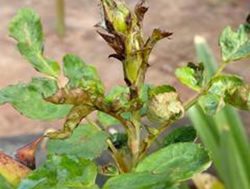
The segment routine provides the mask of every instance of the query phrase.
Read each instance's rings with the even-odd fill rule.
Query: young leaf
[[[69,80],[69,81],[68,85],[72,88],[76,88],[80,87],[81,88],[85,91],[87,91],[95,95],[103,94],[104,92],[104,87],[98,75],[96,70],[93,66],[89,65],[88,65],[79,57],[75,55],[69,54],[64,56],[63,60],[64,64],[63,71],[64,69],[64,74]]]
[[[181,102],[179,98],[177,93],[176,93],[174,88],[170,86],[162,85],[164,86],[159,86],[151,89],[150,94],[150,99],[148,105],[148,109],[147,116],[151,121],[156,122],[162,123],[166,122],[170,120],[173,120],[182,116],[184,112],[184,110]]]
[[[206,150],[200,146],[196,144],[190,143],[176,143],[161,149],[158,151],[150,155],[140,162],[136,168],[136,172],[146,172],[144,171],[152,172],[155,174],[167,174],[169,179],[174,182],[184,181],[190,178],[195,174],[203,171],[207,169],[210,165],[210,159]]]
[[[49,157],[45,164],[34,171],[26,178],[22,181],[18,188],[19,189],[43,189],[47,188],[52,189],[64,189],[75,188],[94,189],[98,189],[98,187],[95,183],[97,173],[97,169],[94,163],[88,160],[83,159],[70,156],[58,156],[54,155],[54,156]]]
[[[229,27],[225,28],[220,37],[219,43],[221,48],[222,58],[225,63],[227,63],[245,58],[250,56],[250,40],[247,33],[246,29],[247,28],[243,26],[245,25],[241,25],[237,31],[235,32]]]
[[[121,123],[115,118],[114,118],[111,116],[105,113],[99,111],[98,110],[97,115],[98,120],[102,126],[107,127],[118,125]]]
[[[17,40],[18,43],[17,46],[20,52],[33,66],[38,71],[53,77],[57,78],[60,73],[60,68],[58,63],[53,60],[46,59],[43,55],[43,38],[42,27],[40,19],[38,15],[31,9],[25,8],[19,10],[17,14],[12,20],[9,27],[10,36]]]
[[[100,156],[101,154],[107,147],[106,141],[108,137],[107,134],[101,131],[97,130],[94,126],[87,124],[83,125],[79,125],[74,131],[71,137],[67,139],[63,140],[57,139],[53,139],[49,140],[47,148],[48,148],[48,152],[49,154],[68,155],[72,155],[83,158],[92,160]]]
[[[175,129],[168,134],[165,138],[163,144],[164,142],[164,146],[169,146],[171,144],[182,142],[193,142],[195,140],[196,136],[196,130],[191,126],[187,126],[183,127],[180,127]]]
[[[44,98],[48,97],[54,94],[58,90],[56,82],[52,80],[44,78],[36,78],[32,79],[31,83],[27,84],[21,84],[10,86],[1,90],[0,91],[0,104],[9,103],[18,111],[28,117],[32,119],[45,120],[53,120],[62,118],[69,113],[71,106],[67,105],[56,105],[45,101]]]
[[[204,68],[203,64],[199,64],[198,66],[192,63],[189,63],[187,66],[180,68],[177,69],[175,73],[177,77],[180,81],[182,83],[192,89],[197,91],[201,91],[200,90],[202,86],[203,80],[203,74]]]

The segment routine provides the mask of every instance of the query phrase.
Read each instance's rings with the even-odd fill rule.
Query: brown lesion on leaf
[[[94,107],[86,105],[79,105],[73,107],[67,117],[62,130],[55,131],[46,133],[45,136],[46,136],[52,139],[65,139],[71,136],[71,135],[75,128],[79,125],[82,120],[92,112],[95,110]]]
[[[75,88],[77,89],[72,89],[68,90],[68,89],[63,88],[61,89],[60,89],[52,96],[45,99],[47,101],[56,104],[70,104],[75,105],[86,104],[90,104],[90,96],[87,92],[82,90],[83,89]]]

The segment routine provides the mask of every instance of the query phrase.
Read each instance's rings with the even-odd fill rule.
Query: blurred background
[[[19,8],[24,7],[31,7],[37,11],[42,19],[46,39],[45,44],[45,54],[60,62],[65,53],[74,53],[82,57],[87,63],[95,65],[108,90],[115,84],[123,84],[122,66],[118,61],[107,58],[112,51],[96,32],[95,24],[100,20],[98,0],[65,0],[65,17],[66,31],[62,38],[56,30],[56,0],[0,0],[0,89],[10,84],[15,84],[19,82],[28,82],[32,76],[39,76],[19,53],[16,48],[15,43],[8,35],[8,24]],[[149,35],[154,28],[159,27],[165,30],[173,32],[174,34],[171,40],[164,40],[160,42],[154,50],[150,58],[151,67],[148,72],[147,79],[147,83],[160,84],[168,84],[176,86],[183,100],[185,100],[192,96],[192,92],[180,84],[174,77],[174,71],[176,67],[183,65],[191,61],[195,62],[196,58],[193,41],[194,35],[200,35],[206,38],[217,58],[219,58],[218,37],[223,28],[228,25],[236,28],[239,24],[243,23],[250,9],[250,0],[157,0],[147,0],[150,8],[145,20],[144,26],[146,35]],[[29,120],[18,113],[9,105],[0,106],[0,148],[8,152],[13,152],[16,147],[30,140],[35,136],[41,134],[46,128],[58,128],[61,126],[60,122],[42,122]],[[241,62],[231,65],[227,68],[227,72],[240,74],[248,82],[250,82],[250,62]],[[250,130],[250,120],[249,115],[245,112],[241,112],[244,124],[248,127],[248,134]],[[138,0],[126,0],[133,6]]]

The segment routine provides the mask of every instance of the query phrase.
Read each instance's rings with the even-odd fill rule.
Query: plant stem
[[[117,150],[110,139],[106,139],[108,140],[106,141],[108,145],[111,152],[111,155],[115,162],[117,167],[121,173],[125,173],[128,172],[128,168],[126,163],[119,151]],[[94,122],[88,118],[87,117],[85,118],[87,122],[96,127],[99,131],[103,131],[104,130],[100,127]]]
[[[64,0],[56,0],[56,26],[57,32],[60,37],[63,37],[65,34],[65,7]]]
[[[205,93],[204,92],[200,92],[202,93],[199,93],[193,97],[184,104],[184,108],[186,112],[189,108],[190,108],[196,103],[200,96],[201,96]]]

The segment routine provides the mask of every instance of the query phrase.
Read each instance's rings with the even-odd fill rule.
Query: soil
[[[0,3],[0,76],[0,88],[20,82],[28,82],[34,76],[39,76],[18,52],[15,46],[15,41],[8,37],[7,27],[10,20],[15,14],[18,9],[22,7],[32,7],[40,14],[43,24],[46,38],[45,49],[45,53],[47,57],[52,57],[61,62],[63,55],[68,52],[76,54],[80,56],[88,63],[95,65],[105,83],[107,90],[116,84],[123,84],[121,64],[115,60],[106,58],[112,51],[98,35],[94,26],[100,19],[98,12],[99,12],[98,1],[88,0],[66,0],[66,19],[67,31],[65,36],[62,40],[55,32],[55,8],[54,1],[26,0],[1,0]],[[148,36],[152,30],[157,27],[173,32],[174,34],[171,40],[165,40],[159,43],[153,52],[150,58],[150,63],[151,67],[147,76],[148,83],[161,84],[166,83],[176,86],[181,95],[184,100],[192,96],[192,92],[184,87],[175,79],[174,74],[175,68],[190,61],[196,61],[193,41],[194,35],[200,35],[205,37],[218,58],[219,56],[218,37],[223,28],[228,25],[236,27],[244,21],[250,9],[250,0],[177,0],[173,1],[167,0],[148,0],[150,9],[145,19],[145,32]],[[5,146],[3,137],[7,136],[13,139],[19,136],[25,136],[36,135],[51,127],[59,128],[60,122],[42,122],[30,120],[17,113],[10,105],[5,105],[0,107],[0,148]],[[241,75],[250,83],[250,61],[246,62],[239,62],[228,67],[227,72],[236,73]],[[244,121],[246,125],[250,125],[250,119],[247,117],[247,113],[243,113]],[[137,0],[129,0],[132,6]]]

